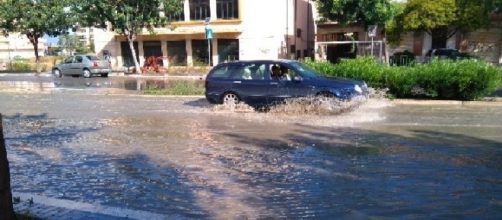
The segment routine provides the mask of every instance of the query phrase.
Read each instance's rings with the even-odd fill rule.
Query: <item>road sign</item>
[[[205,30],[205,39],[213,39],[213,29],[208,25],[206,25]]]
[[[376,37],[377,31],[377,25],[369,25],[368,28],[368,36],[371,37]]]

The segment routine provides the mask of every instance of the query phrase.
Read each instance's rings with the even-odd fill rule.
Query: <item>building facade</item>
[[[9,36],[0,35],[0,60],[3,61],[20,58],[28,59],[35,58],[34,48],[30,41],[24,34],[16,33],[10,33]],[[47,49],[46,43],[45,39],[41,38],[39,40],[38,48],[39,56],[45,56]]]
[[[165,27],[155,29],[155,34],[151,34],[146,31],[138,35],[134,46],[137,52],[136,57],[143,66],[146,58],[151,57],[162,58],[162,66],[201,66],[214,65],[218,63],[235,60],[294,58],[309,57],[313,55],[315,31],[314,19],[316,9],[312,5],[311,0],[185,0],[183,4],[183,11],[177,15],[169,15],[172,21]],[[120,69],[126,67],[133,66],[133,57],[125,38],[109,30],[95,29],[93,33],[96,52],[101,55],[106,54],[110,56],[114,69]],[[213,39],[209,41],[205,39],[205,18],[210,18],[209,25],[213,31]]]

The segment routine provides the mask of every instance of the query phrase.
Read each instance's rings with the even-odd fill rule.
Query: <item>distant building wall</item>
[[[213,30],[213,38],[211,42],[211,65],[235,59],[245,60],[258,59],[301,58],[311,55],[314,45],[316,8],[312,6],[313,0],[209,0],[201,2],[209,4],[209,10],[205,15],[211,15],[210,25]],[[138,35],[136,44],[140,65],[144,65],[145,57],[149,54],[156,54],[162,58],[164,66],[181,65],[193,66],[198,65],[207,65],[207,60],[201,60],[201,55],[207,57],[207,50],[200,45],[208,45],[205,37],[205,26],[199,14],[195,15],[191,14],[192,0],[184,0],[184,16],[175,20],[165,27],[155,29],[155,34],[153,35],[146,31]],[[101,30],[95,29],[93,33],[96,53],[100,55],[106,50],[112,54],[112,63],[115,70],[131,65],[131,55],[128,46],[124,46],[125,38],[116,34],[110,30]],[[230,4],[237,7],[237,15],[233,17],[225,17],[227,12],[221,14],[222,4]],[[180,62],[176,58],[182,57],[184,62]],[[179,48],[181,44],[185,50]]]
[[[7,60],[17,58],[34,58],[35,56],[34,50],[33,46],[29,40],[26,36],[19,33],[10,33],[8,37],[0,36],[0,60]],[[39,56],[45,56],[47,48],[45,45],[45,40],[41,38],[39,41],[38,48]]]

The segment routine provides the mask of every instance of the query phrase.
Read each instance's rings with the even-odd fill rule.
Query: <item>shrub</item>
[[[8,66],[8,70],[11,71],[31,71],[31,65],[28,61],[24,60],[13,60]]]
[[[143,92],[144,94],[153,95],[203,95],[204,93],[204,88],[203,84],[199,83],[196,81],[180,80],[176,80],[178,81],[172,81],[170,82],[168,87],[166,88],[162,88],[158,86],[155,85],[147,87]]]
[[[494,66],[485,62],[474,60],[462,60],[458,61],[444,60],[434,60],[430,63],[412,66],[392,67],[380,64],[371,58],[361,58],[352,60],[345,60],[338,64],[333,64],[325,62],[316,62],[306,61],[307,64],[320,72],[330,76],[334,76],[350,78],[366,81],[369,86],[377,88],[388,88],[390,93],[396,97],[405,98],[423,98],[446,99],[472,100],[480,98],[491,93],[497,89],[501,82],[502,74],[500,70]]]

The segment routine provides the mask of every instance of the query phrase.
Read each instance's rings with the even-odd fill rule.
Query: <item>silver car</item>
[[[110,62],[99,58],[93,55],[75,55],[66,58],[60,63],[56,65],[52,68],[52,73],[57,77],[61,77],[64,75],[81,75],[86,78],[89,78],[93,75],[99,75],[106,78],[111,71],[111,66]]]

